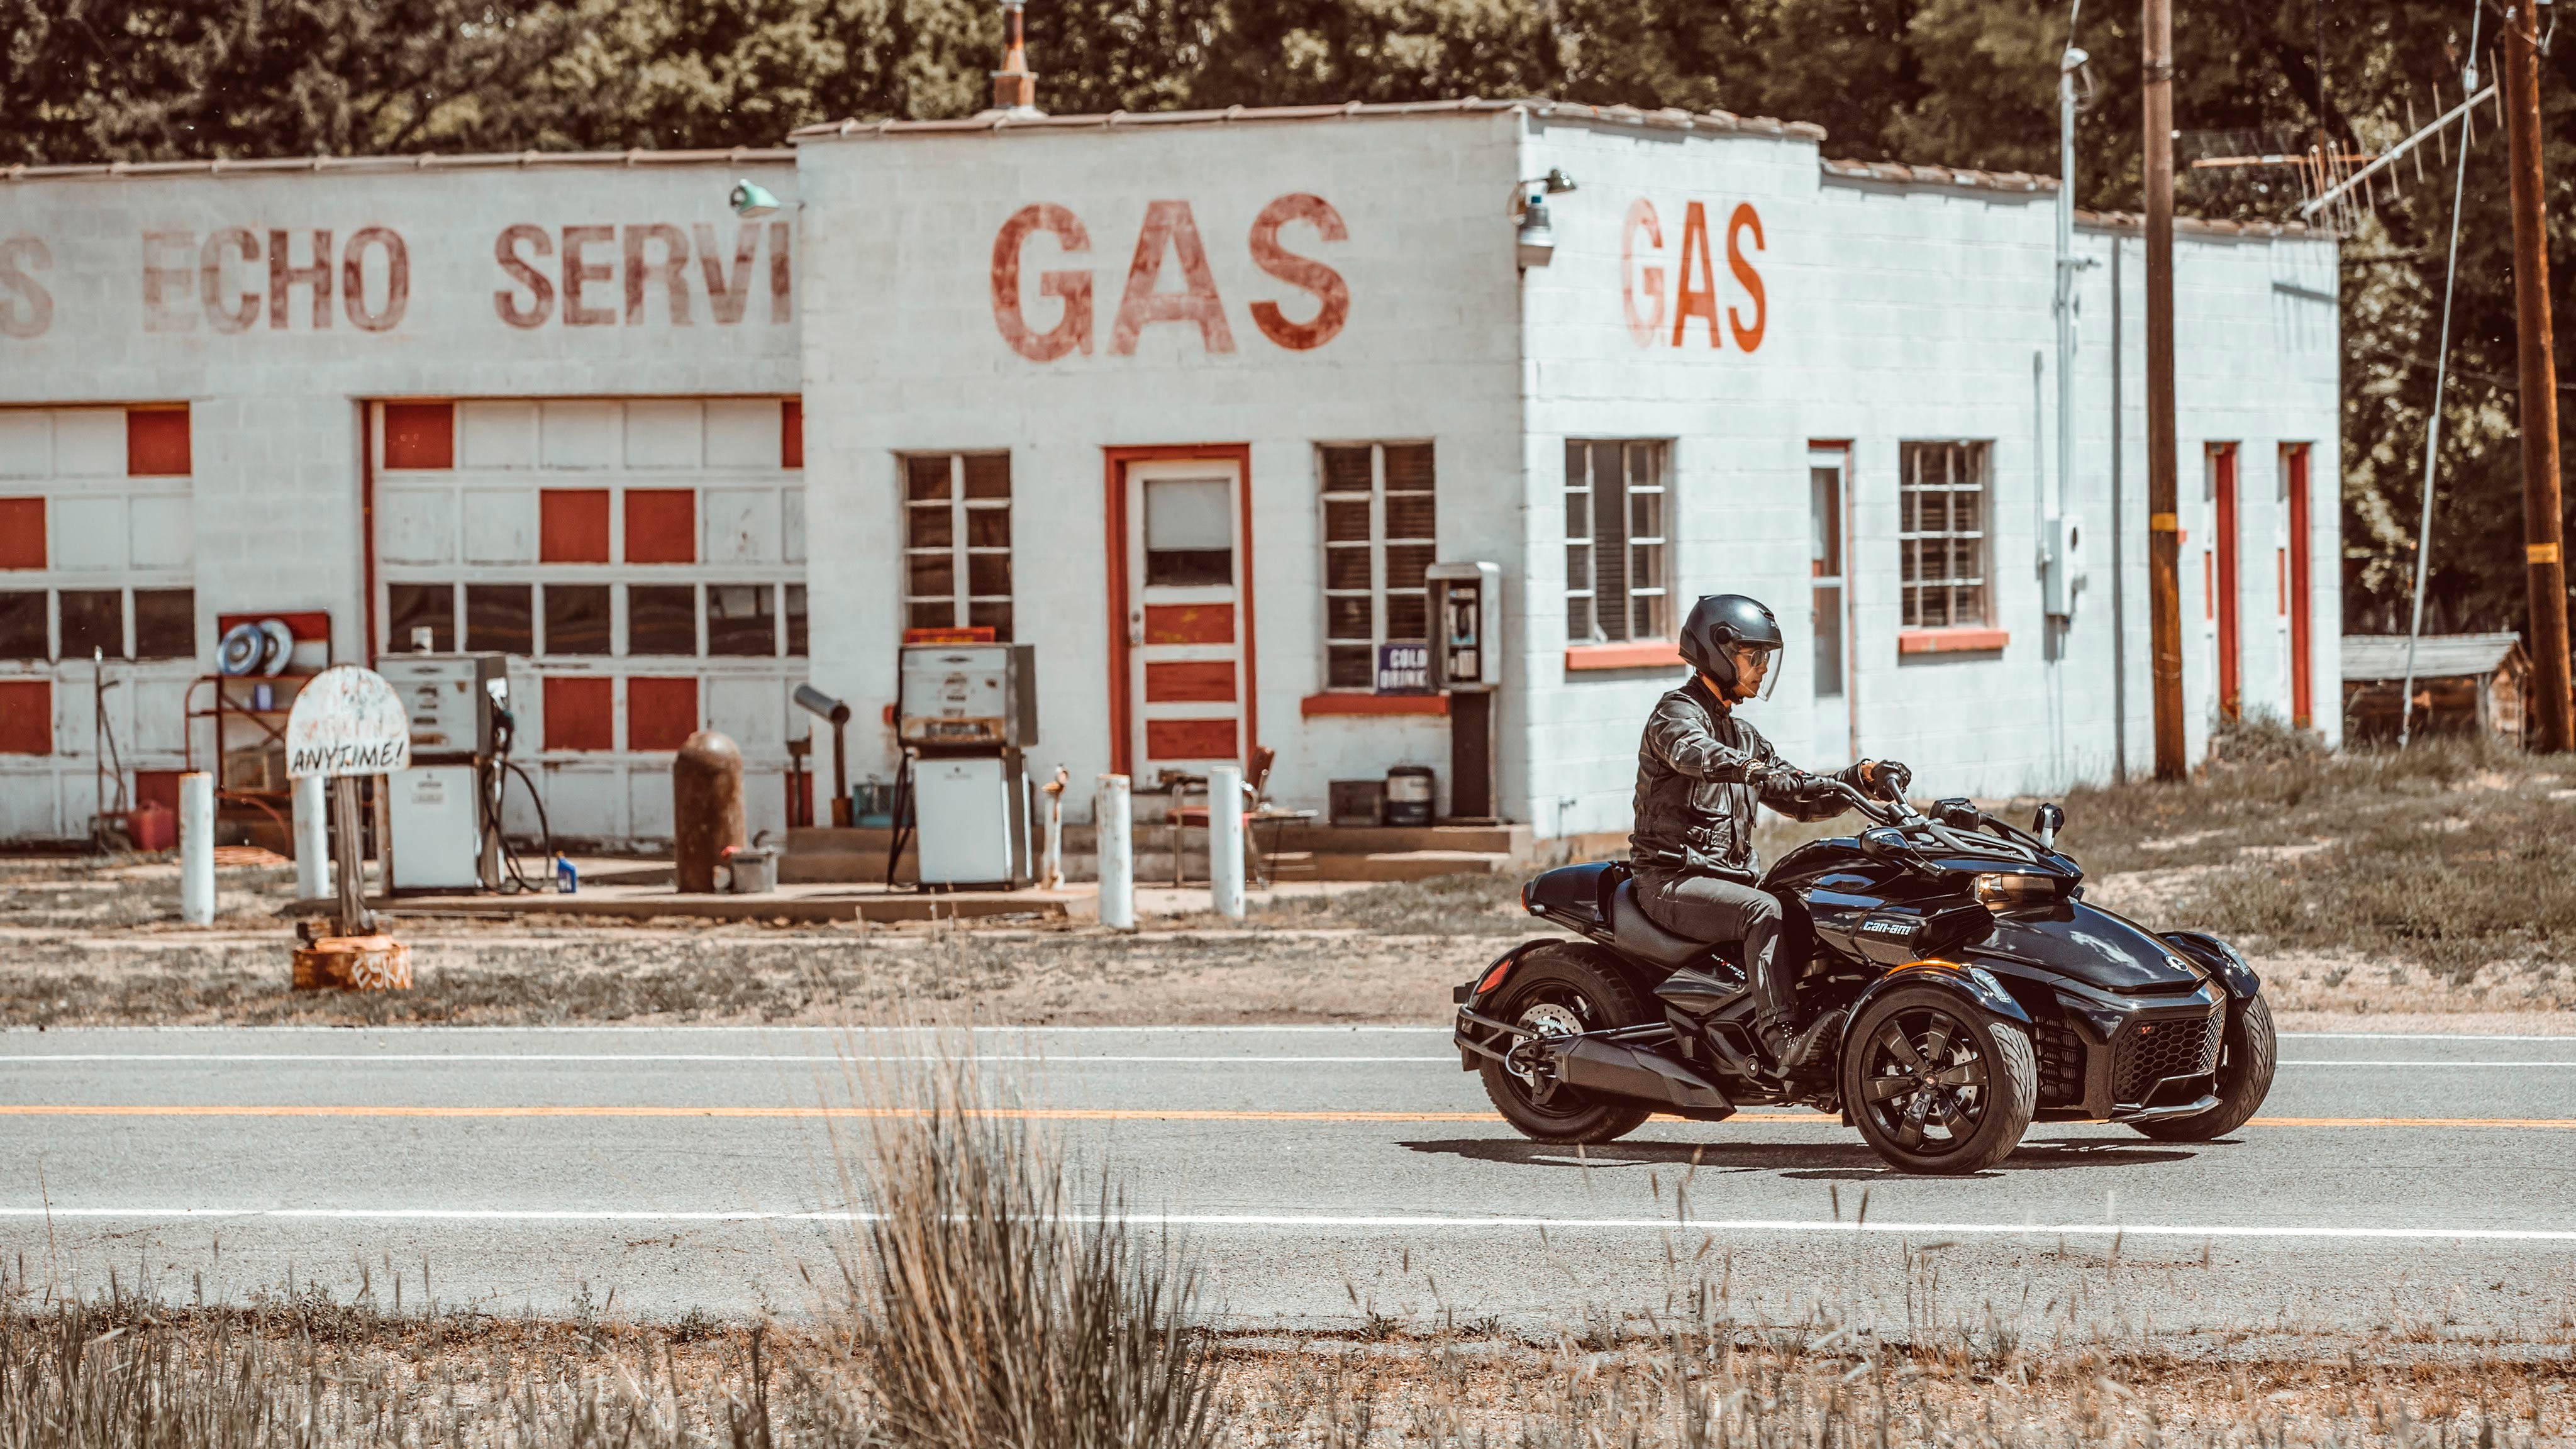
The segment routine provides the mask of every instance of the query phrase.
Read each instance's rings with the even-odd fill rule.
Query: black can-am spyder
[[[1504,1116],[1527,1137],[1549,1143],[1603,1143],[1622,1137],[1656,1111],[1711,1122],[1752,1104],[1799,1104],[1841,1114],[1890,1165],[1913,1173],[1979,1172],[2008,1156],[2032,1121],[2117,1121],[2160,1140],[2207,1141],[2239,1128],[2260,1108],[2274,1075],[2275,1034],[2255,970],[2225,941],[2191,930],[2159,934],[2083,900],[2082,869],[2052,844],[2063,812],[2045,804],[2028,834],[1959,799],[1940,800],[1929,815],[1836,786],[1874,824],[1857,835],[1812,841],[1787,853],[1760,880],[1785,906],[1779,959],[1787,970],[1805,964],[1795,992],[1813,1049],[1784,1079],[1765,1068],[1754,1044],[1754,1006],[1736,943],[1688,940],[1645,916],[1624,864],[1587,864],[1548,870],[1523,887],[1526,910],[1585,939],[1524,942],[1457,990],[1456,1046]]]

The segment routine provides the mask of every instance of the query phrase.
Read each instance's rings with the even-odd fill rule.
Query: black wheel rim
[[[1983,1123],[1991,1100],[1989,1063],[1978,1047],[1978,1038],[1961,1019],[1940,1008],[1926,1006],[1899,1011],[1881,1021],[1865,1044],[1856,1110],[1867,1116],[1879,1135],[1907,1155],[1937,1160],[1963,1150]]]
[[[1509,1018],[1516,1027],[1533,1035],[1560,1036],[1600,1029],[1600,1010],[1587,994],[1568,984],[1550,982],[1537,987],[1512,1005]],[[1516,1097],[1532,1112],[1555,1117],[1577,1117],[1592,1104],[1578,1090],[1558,1085],[1544,1092],[1534,1076],[1506,1067],[1504,1075]]]

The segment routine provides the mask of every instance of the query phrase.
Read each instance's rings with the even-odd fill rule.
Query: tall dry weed
[[[961,1049],[877,1084],[872,1096],[903,1105],[871,1121],[855,1165],[868,1209],[843,1270],[855,1316],[855,1355],[880,1400],[875,1434],[892,1449],[1203,1449],[1221,1428],[1213,1341],[1197,1324],[1198,1271],[1176,1242],[1127,1223],[1122,1200],[1104,1177],[1082,1212],[1078,1182],[1053,1139],[992,1105],[993,1090]]]

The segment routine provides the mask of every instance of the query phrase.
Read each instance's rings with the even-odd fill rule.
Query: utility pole
[[[2155,773],[2158,780],[2181,781],[2187,774],[2183,709],[2173,291],[2172,22],[2171,0],[2143,0],[2143,163],[2145,196],[2147,424],[2151,654]]]
[[[2544,222],[2536,3],[2519,0],[2510,6],[2503,64],[2510,138],[2514,276],[2518,315],[2520,414],[2528,599],[2540,749],[2564,753],[2576,742],[2576,706],[2571,706],[2569,638],[2562,542],[2561,489],[2551,308]]]

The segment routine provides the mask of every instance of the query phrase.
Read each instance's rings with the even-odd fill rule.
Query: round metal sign
[[[285,737],[289,778],[371,776],[408,769],[410,721],[393,687],[377,673],[352,663],[327,668],[304,684],[292,704]]]

